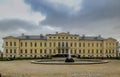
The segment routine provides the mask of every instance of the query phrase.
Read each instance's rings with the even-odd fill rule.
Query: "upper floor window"
[[[46,41],[44,44],[45,48],[46,46]]]
[[[75,42],[74,44],[75,48],[77,45]]]
[[[94,47],[94,43],[92,43],[92,47]]]
[[[16,42],[14,42],[14,46],[16,46]]]
[[[37,49],[35,49],[35,53],[37,53]]]
[[[62,46],[64,47],[64,42],[62,42]]]
[[[55,46],[55,41],[54,43],[54,48]]]
[[[32,41],[30,44],[31,48],[32,46]]]
[[[60,46],[60,42],[58,42],[58,46]]]
[[[42,47],[42,42],[40,42],[40,47]]]
[[[8,46],[8,42],[6,42],[6,46]]]
[[[79,43],[79,47],[81,47],[81,43]]]
[[[25,42],[25,46],[27,46],[27,42]]]
[[[79,50],[79,53],[81,53],[81,50]]]
[[[12,49],[10,49],[10,53],[12,53]]]
[[[90,43],[88,43],[88,47],[90,47]]]
[[[65,38],[68,39],[68,37]]]
[[[8,49],[6,49],[6,53],[8,53]]]
[[[85,47],[85,43],[83,43],[83,47]]]
[[[23,53],[22,48],[20,52]]]
[[[72,44],[71,42],[71,46],[72,48]]]
[[[50,48],[52,45],[51,41],[49,44]]]
[[[22,48],[23,44],[21,41],[21,46]]]
[[[14,49],[14,53],[16,53],[16,49]]]
[[[25,49],[25,53],[27,53],[27,49]]]
[[[12,42],[10,42],[10,46],[12,46]]]
[[[37,44],[36,41],[34,45],[35,45],[36,48]]]
[[[47,52],[45,48],[44,52],[46,55]]]
[[[32,53],[32,49],[31,48],[30,53]]]
[[[40,49],[40,53],[42,53],[42,49]]]
[[[66,42],[66,47],[68,47],[68,42]]]
[[[96,43],[97,48],[98,47],[98,43]]]
[[[57,38],[60,39],[60,37]]]

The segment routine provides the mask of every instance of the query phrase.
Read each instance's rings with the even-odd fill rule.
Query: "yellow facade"
[[[4,54],[3,52],[4,57],[39,57],[49,55],[64,54],[68,54],[69,50],[70,51],[72,55],[83,57],[116,57],[117,52],[116,47],[117,40],[112,38],[109,38],[105,39],[100,36],[92,37],[84,36],[86,35],[80,36],[75,34],[65,33],[64,32],[60,33],[56,32],[56,34],[47,34],[46,36],[40,35],[27,35],[17,36],[19,37],[10,36],[3,38],[4,42]]]

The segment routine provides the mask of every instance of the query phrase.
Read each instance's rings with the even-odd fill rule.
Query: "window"
[[[60,39],[60,37],[57,38]]]
[[[98,50],[96,50],[96,53],[98,53]]]
[[[27,46],[27,42],[25,42],[25,46]]]
[[[14,53],[16,53],[16,49],[14,49]]]
[[[75,55],[77,53],[75,48]]]
[[[12,49],[10,49],[10,53],[12,53]]]
[[[79,55],[81,52],[81,50],[79,50]]]
[[[66,42],[66,47],[68,47],[68,42]]]
[[[30,44],[31,48],[32,46],[32,41]]]
[[[71,46],[72,48],[72,44],[71,42]]]
[[[8,46],[8,42],[6,42],[6,46]]]
[[[23,44],[21,41],[21,46],[22,48]]]
[[[79,43],[79,47],[81,47],[81,43]]]
[[[58,53],[60,53],[60,49],[58,49]]]
[[[64,39],[64,37],[61,38]]]
[[[83,49],[83,53],[85,53],[85,49]]]
[[[107,49],[106,48],[106,53],[108,53]]]
[[[40,42],[40,47],[42,47],[42,42]]]
[[[14,46],[16,46],[16,42],[14,42]]]
[[[50,48],[52,45],[51,41],[49,44]]]
[[[62,53],[64,53],[64,49],[62,49]]]
[[[68,37],[65,38],[68,39]]]
[[[66,49],[66,53],[68,53],[68,49]]]
[[[46,48],[44,51],[45,55],[46,53]]]
[[[6,49],[6,53],[8,53],[8,49]]]
[[[12,42],[10,42],[10,46],[12,46]]]
[[[88,43],[88,47],[90,47],[90,43]]]
[[[96,43],[97,48],[98,47],[98,43]]]
[[[40,53],[42,53],[42,49],[40,49]]]
[[[109,50],[109,53],[111,53],[111,50]]]
[[[92,43],[92,47],[94,47],[94,43]]]
[[[27,49],[25,49],[25,53],[27,53]]]
[[[76,36],[75,39],[77,39]]]
[[[100,53],[102,53],[102,50],[100,50]]]
[[[45,48],[46,46],[46,41],[44,44]]]
[[[49,49],[51,55],[52,51],[50,48],[50,51]]]
[[[64,47],[64,42],[62,42],[62,47]]]
[[[90,50],[88,50],[88,53],[90,53]]]
[[[75,48],[77,45],[75,42],[74,44]]]
[[[54,48],[55,46],[55,41],[54,43]]]
[[[37,47],[37,43],[35,42],[34,46],[35,44],[35,47]]]
[[[32,49],[31,48],[30,53],[32,53]]]
[[[21,53],[23,53],[22,49],[21,48]]]
[[[35,53],[37,53],[37,49],[35,49]]]
[[[113,52],[111,53],[114,53],[114,49]]]
[[[72,37],[71,38],[72,40]]]
[[[83,43],[83,47],[85,47],[85,43]]]
[[[60,42],[58,42],[58,46],[60,47]]]
[[[94,49],[92,49],[92,55],[94,53]],[[97,52],[98,54],[98,49]]]
[[[56,53],[54,48],[54,55]]]

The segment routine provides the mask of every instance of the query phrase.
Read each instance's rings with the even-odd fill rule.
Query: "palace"
[[[116,57],[117,55],[117,40],[113,38],[106,38],[108,39],[103,38],[99,35],[100,36],[91,37],[93,36],[86,36],[84,35],[80,36],[76,34],[70,34],[69,32],[65,33],[64,32],[60,33],[56,32],[55,34],[48,34],[44,36],[42,34],[38,35],[27,35],[23,34],[20,36],[16,37],[12,36],[8,36],[3,38],[4,41],[3,46],[4,50],[3,55],[5,57],[18,57],[22,58],[31,57],[40,57],[48,55],[66,54],[70,51],[72,55],[83,57]]]

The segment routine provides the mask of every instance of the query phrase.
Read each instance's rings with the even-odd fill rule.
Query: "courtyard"
[[[97,64],[81,65],[51,65],[37,64],[33,64],[32,65],[31,60],[20,60],[18,61],[0,61],[0,73],[2,73],[4,75],[11,75],[11,77],[19,77],[19,75],[25,77],[120,77],[120,61],[118,60],[109,60],[109,63],[101,64]]]

